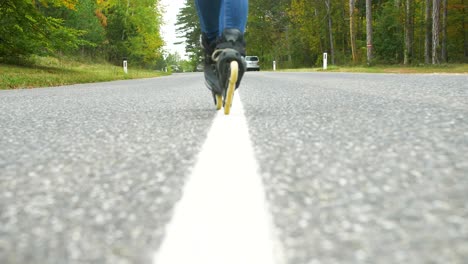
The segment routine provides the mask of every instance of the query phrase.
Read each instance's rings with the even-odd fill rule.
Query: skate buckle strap
[[[214,62],[217,62],[219,57],[219,54],[223,52],[223,49],[218,49],[214,51],[211,57]]]
[[[218,62],[221,54],[224,52],[223,58],[224,57],[228,57],[235,60],[239,60],[239,59],[241,55],[239,54],[241,53],[236,50],[231,48],[227,48],[223,49],[218,49],[214,51],[211,57],[214,62]]]

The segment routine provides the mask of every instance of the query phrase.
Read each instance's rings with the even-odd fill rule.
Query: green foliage
[[[199,19],[197,15],[197,11],[195,5],[195,1],[190,0],[186,0],[185,6],[181,8],[179,13],[177,16],[177,21],[176,25],[179,36],[185,39],[186,49],[189,59],[192,70],[195,69],[197,64],[203,60],[203,53],[202,48],[200,44],[201,28],[199,24]]]
[[[167,65],[175,65],[179,66],[179,65],[182,60],[179,54],[177,53],[173,53],[175,54],[170,54],[166,57],[166,61]]]
[[[126,57],[132,65],[139,65],[156,68],[168,65],[162,55],[164,45],[160,32],[162,11],[159,0],[3,0],[0,3],[0,60],[18,60],[18,57],[26,58],[32,54],[43,55],[53,54],[62,56],[68,54],[103,58],[117,65],[121,64],[122,58]],[[247,55],[259,55],[263,68],[269,68],[275,60],[279,67],[308,67],[320,64],[323,52],[329,52],[333,44],[336,64],[344,64],[351,63],[349,0],[330,0],[330,10],[323,0],[249,0],[249,18],[246,31]],[[373,38],[374,56],[377,63],[402,63],[405,43],[405,1],[385,0],[372,1],[373,17]],[[467,0],[448,0],[447,33],[447,48],[449,62],[468,62]],[[177,17],[177,32],[184,38],[190,66],[194,70],[202,60],[203,54],[200,45],[201,32],[194,0],[187,0]],[[424,62],[425,18],[425,0],[414,0],[414,21],[413,62]],[[358,62],[365,60],[366,39],[365,0],[356,0],[354,14]],[[332,22],[331,29],[328,24],[328,17]],[[334,43],[330,43],[330,34]]]
[[[68,11],[66,15],[67,19],[64,24],[68,27],[83,31],[85,33],[81,36],[83,41],[79,46],[91,52],[97,47],[103,43],[105,39],[105,30],[101,25],[98,18],[95,13],[98,6],[95,0],[80,0],[76,7],[76,10],[66,10]]]
[[[191,61],[187,60],[181,60],[183,61],[179,61],[181,62],[179,63],[184,73],[185,72],[190,72],[194,71],[193,65],[192,65]]]
[[[447,30],[448,36],[448,52],[449,62],[457,62],[468,63],[468,13],[468,1],[464,0],[448,0],[448,26]]]
[[[160,35],[161,13],[159,6],[159,0],[79,0],[4,0],[0,5],[0,57],[7,58],[11,57],[26,56],[33,54],[78,54],[92,56],[104,56],[116,64],[120,64],[124,56],[135,65],[154,66],[158,60],[162,59],[161,50],[164,43]]]
[[[268,67],[274,61],[289,61],[289,55],[293,46],[290,40],[293,40],[294,32],[290,24],[287,9],[291,5],[291,1],[287,0],[255,0],[249,2],[249,18],[245,36],[247,44],[247,55],[255,55],[259,56],[263,64]]]
[[[327,10],[323,0],[249,0],[249,17],[246,34],[247,42],[247,54],[258,55],[265,66],[270,66],[275,59],[279,65],[286,65],[294,68],[311,66],[321,64],[322,52],[330,52],[331,45],[329,35]],[[372,1],[373,17],[373,39],[374,55],[377,62],[394,64],[403,63],[405,13],[405,1],[385,0]],[[468,42],[466,24],[468,20],[466,14],[467,7],[466,0],[448,0],[448,37],[447,41],[449,61],[456,62],[467,62]],[[349,16],[349,0],[330,0],[331,6],[330,14],[332,22],[332,32],[334,43],[335,62],[341,64],[347,64],[351,62]],[[414,39],[412,44],[414,51],[414,61],[424,61],[424,14],[425,0],[414,0]],[[365,0],[356,0],[354,14],[358,62],[364,64],[367,45],[366,41]]]
[[[79,30],[68,28],[63,26],[63,19],[43,15],[39,9],[40,5],[34,5],[31,1],[23,0],[4,0],[0,5],[0,43],[0,57],[4,58],[23,56],[33,54],[49,54],[59,49],[72,49],[76,48],[79,42],[79,37],[83,32]],[[44,5],[50,3],[57,6],[64,5],[61,1],[49,1],[51,2],[41,1]],[[71,9],[73,6],[71,0],[68,5]]]
[[[394,6],[393,2],[389,1],[383,5],[381,9],[376,14],[376,19],[374,25],[374,49],[377,60],[387,63],[399,63],[403,57],[404,42],[403,35],[403,26],[399,19],[400,13]]]
[[[124,57],[135,64],[154,67],[158,60],[162,59],[162,53],[161,49],[164,43],[160,35],[161,15],[158,5],[159,0],[149,0],[115,1],[104,2],[103,13],[106,19],[106,42],[104,46],[109,60],[117,64],[121,62]]]
[[[128,38],[128,47],[130,51],[129,59],[133,60],[142,65],[152,65],[162,55],[160,49],[163,44],[163,42],[159,32],[159,27],[161,19],[160,15],[156,11],[156,4],[154,0],[141,0],[137,1],[133,1],[128,11],[128,28],[130,29],[127,34]]]

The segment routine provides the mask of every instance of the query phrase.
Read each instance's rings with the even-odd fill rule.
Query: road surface
[[[266,264],[365,263],[466,263],[468,256],[468,75],[407,75],[385,74],[248,72],[236,97],[231,117],[216,112],[209,91],[203,86],[202,73],[178,74],[161,78],[22,90],[0,91],[0,263],[49,263],[53,264],[104,263],[115,264],[138,263],[169,264],[174,257],[197,255],[190,241],[201,248],[207,243],[207,258],[226,252],[224,259],[217,259],[217,263],[230,263],[229,259],[244,258],[243,263],[255,263],[256,256]],[[210,242],[206,242],[211,226],[218,228]],[[192,229],[198,230],[193,241],[189,238]],[[193,257],[191,263],[207,264]]]

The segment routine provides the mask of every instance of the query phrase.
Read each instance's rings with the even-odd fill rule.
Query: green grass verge
[[[32,88],[37,87],[46,87],[82,83],[87,83],[117,80],[145,78],[157,77],[169,74],[161,72],[145,69],[133,68],[130,64],[128,74],[124,73],[122,67],[109,64],[104,62],[98,63],[77,58],[61,58],[61,59],[50,57],[33,57],[27,61],[19,63],[26,66],[13,65],[0,63],[0,89]],[[457,73],[468,74],[468,64],[448,64],[435,66],[428,65],[407,67],[409,66],[357,66],[351,67],[330,65],[326,71],[320,68],[286,69],[278,71],[311,72],[345,72],[368,73]]]
[[[0,64],[0,89],[30,88],[39,87],[45,87],[84,83],[101,82],[106,81],[130,79],[157,77],[168,74],[151,70],[136,68],[132,68],[129,64],[128,74],[125,74],[122,67],[117,66],[105,63],[97,63],[75,60],[70,58],[66,59],[60,59],[48,57],[35,57],[32,61],[28,62],[29,66],[21,66],[4,64]]]
[[[429,66],[392,66],[358,66],[350,67],[342,66],[329,66],[327,70],[323,70],[322,68],[313,68],[291,69],[281,70],[279,71],[296,72],[344,72],[367,73],[457,73],[468,74],[468,64],[445,64],[447,65]]]

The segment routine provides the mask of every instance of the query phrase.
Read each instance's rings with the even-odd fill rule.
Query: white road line
[[[225,116],[221,109],[216,116],[195,167],[185,186],[183,196],[180,202],[176,205],[173,218],[166,230],[166,235],[160,248],[154,257],[153,264],[267,264],[280,263],[282,258],[281,251],[274,234],[272,222],[265,199],[264,190],[261,179],[257,172],[257,166],[250,140],[247,125],[239,96],[236,94],[230,116]]]

